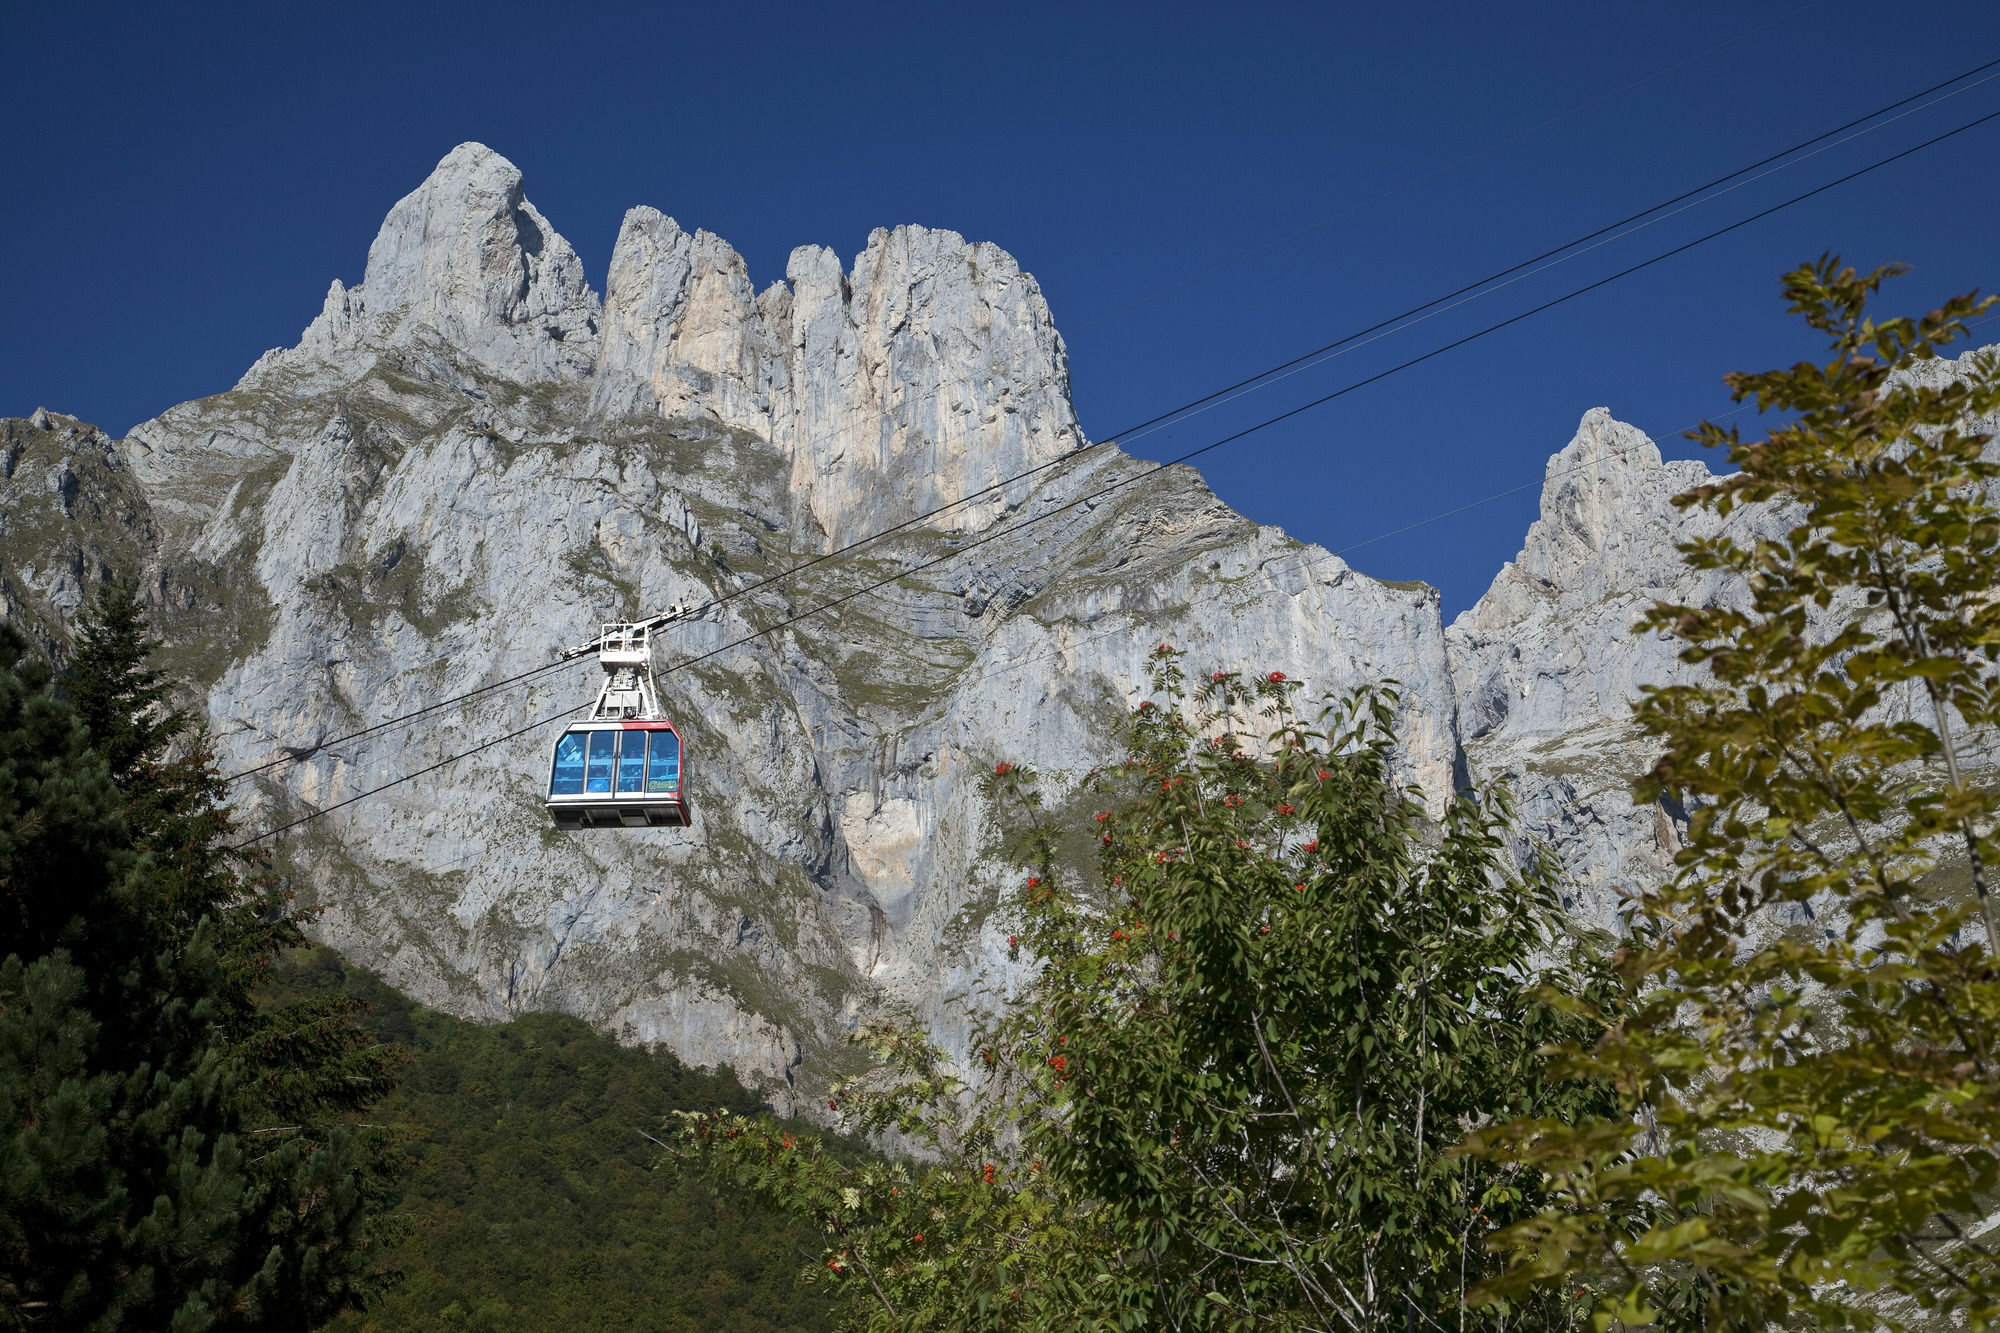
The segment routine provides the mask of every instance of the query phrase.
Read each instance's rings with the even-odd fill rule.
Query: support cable
[[[1526,270],[1715,188],[2000,66],[1996,58],[1658,203],[1369,326],[1135,424],[1096,443],[1090,443],[832,551],[823,553],[692,607],[687,614],[697,616],[863,548],[1106,445],[1120,445],[1264,387],[1319,362],[1321,357],[1373,335],[1386,336],[1421,320],[1414,318],[1450,302],[1478,299],[1489,293],[1480,291]],[[570,665],[573,658],[544,663],[412,710],[283,754],[226,777],[225,786],[301,761],[333,748]],[[1946,99],[1942,97],[1902,114],[1909,115]],[[1870,133],[1893,121],[1885,121],[1860,133]]]
[[[961,555],[1203,455],[1547,311],[1808,200],[2000,118],[2000,110],[1976,118],[1769,207],[1429,351],[1103,487],[816,606],[702,654],[679,661],[658,673],[668,675],[748,644]],[[581,710],[578,705],[448,757],[421,770],[372,788],[233,845],[236,851],[518,737]]]

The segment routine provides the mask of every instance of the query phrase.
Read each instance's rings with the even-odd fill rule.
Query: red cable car
[[[651,631],[679,615],[678,610],[646,622],[606,624],[597,640],[563,654],[570,658],[595,650],[606,675],[591,719],[570,726],[554,744],[545,806],[558,829],[688,826],[692,818],[684,787],[685,759],[681,734],[659,709],[652,674]]]

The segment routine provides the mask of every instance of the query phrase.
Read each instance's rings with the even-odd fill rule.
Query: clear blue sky
[[[2000,54],[2000,5],[1945,2],[1896,23],[1891,9],[1850,0],[1508,5],[296,5],[108,6],[13,3],[0,12],[3,209],[0,213],[0,414],[49,405],[119,432],[175,402],[225,388],[267,347],[294,342],[334,276],[357,281],[380,218],[456,142],[478,138],[519,163],[534,201],[580,251],[599,289],[622,211],[645,202],[733,241],[763,286],[797,243],[827,243],[851,259],[873,226],[916,221],[1002,244],[1039,277],[1070,346],[1077,407],[1094,439]],[[1913,310],[1961,288],[2000,287],[2000,121],[1908,161],[1203,460],[1211,484],[1243,513],[1336,549],[1535,478],[1586,408],[1601,404],[1659,436],[1727,407],[1718,376],[1812,352],[1775,298],[1779,270],[1829,248],[1862,263],[1911,262],[1895,302]],[[1421,351],[2000,106],[1999,80],[1548,273],[1140,444],[1134,452],[1162,458]],[[1441,585],[1449,614],[1477,596],[1535,515],[1532,489],[1353,553],[1364,571]]]

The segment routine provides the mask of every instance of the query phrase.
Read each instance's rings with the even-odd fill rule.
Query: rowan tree
[[[1008,851],[1022,868],[1009,946],[1035,978],[959,1068],[909,1024],[870,1032],[889,1069],[834,1098],[852,1128],[918,1138],[931,1161],[844,1166],[813,1136],[737,1119],[688,1118],[680,1150],[792,1215],[822,1224],[829,1250],[816,1261],[846,1300],[853,1328],[999,1327],[1377,1329],[1560,1321],[1566,1298],[1535,1289],[1505,1310],[1468,1310],[1465,1293],[1493,1264],[1479,1240],[1494,1222],[1520,1218],[1539,1201],[1529,1173],[1450,1154],[1471,1124],[1528,1113],[1571,1119],[1604,1100],[1599,1088],[1549,1075],[1540,1048],[1582,1029],[1532,992],[1540,984],[1579,994],[1595,985],[1587,956],[1565,931],[1549,863],[1516,864],[1499,791],[1458,793],[1437,823],[1392,774],[1394,694],[1381,688],[1334,699],[1316,719],[1295,712],[1296,681],[1215,673],[1189,684],[1178,652],[1163,644],[1153,655],[1153,693],[1132,711],[1117,739],[1127,761],[1083,784],[1101,808],[1088,825],[1097,863],[1087,878],[1066,871],[1038,775],[1003,761],[988,786],[1015,828]]]

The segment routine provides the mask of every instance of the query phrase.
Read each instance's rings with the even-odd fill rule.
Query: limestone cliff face
[[[604,333],[590,404],[599,415],[699,413],[767,439],[789,454],[794,502],[830,545],[841,545],[985,491],[1003,479],[1051,463],[1084,444],[1069,398],[1066,352],[1038,286],[1003,250],[914,225],[875,232],[849,272],[828,249],[807,246],[793,252],[784,282],[756,294],[740,255],[705,230],[690,234],[652,208],[630,210],[613,253],[605,303]],[[1026,483],[1010,495],[997,492],[938,517],[939,531],[975,531],[990,525],[1026,494]]]
[[[787,1107],[840,1073],[854,1017],[884,1001],[912,1006],[952,1045],[1012,984],[982,776],[1001,758],[1072,776],[1104,760],[1105,723],[1145,689],[1145,655],[1163,639],[1188,649],[1196,669],[1281,669],[1327,691],[1392,676],[1403,683],[1401,773],[1438,799],[1465,773],[1518,772],[1526,811],[1589,885],[1577,910],[1599,914],[1613,887],[1661,868],[1672,820],[1624,796],[1625,706],[1637,685],[1678,671],[1669,648],[1624,633],[1653,595],[1725,595],[1681,586],[1671,546],[1686,524],[1666,499],[1698,476],[1598,410],[1550,465],[1541,521],[1483,601],[1446,630],[1433,589],[1381,582],[1222,505],[1194,473],[1081,446],[1063,345],[1038,287],[1002,250],[917,226],[876,232],[850,267],[815,246],[794,252],[784,280],[759,293],[729,245],[646,207],[626,215],[601,302],[504,157],[463,144],[388,215],[357,289],[336,284],[297,346],[266,354],[231,392],[176,406],[118,442],[60,415],[0,422],[0,607],[58,651],[85,590],[115,567],[141,570],[177,669],[202,685],[226,770],[305,756],[235,787],[244,826],[260,830],[416,774],[274,841],[326,938],[426,1002],[473,1016],[557,1007],[700,1064],[731,1063]],[[729,597],[673,634],[662,695],[688,737],[693,829],[557,834],[538,804],[555,722],[593,697],[593,665],[580,662],[349,742],[327,740],[547,663],[604,619]],[[887,541],[763,588],[751,586],[833,546],[905,524]],[[792,625],[790,617],[899,572],[899,580]]]
[[[1705,603],[1732,591],[1717,580],[1689,574],[1675,546],[1715,528],[1707,511],[1679,511],[1670,499],[1711,475],[1699,461],[1666,462],[1645,434],[1598,409],[1586,413],[1572,442],[1548,461],[1539,519],[1530,526],[1521,554],[1502,569],[1485,595],[1446,630],[1459,722],[1471,769],[1481,776],[1514,775],[1527,827],[1559,852],[1580,890],[1573,909],[1609,929],[1617,887],[1667,874],[1677,842],[1669,814],[1633,806],[1628,783],[1653,760],[1630,727],[1630,708],[1641,687],[1682,678],[1687,671],[1670,640],[1631,632],[1655,601]]]

